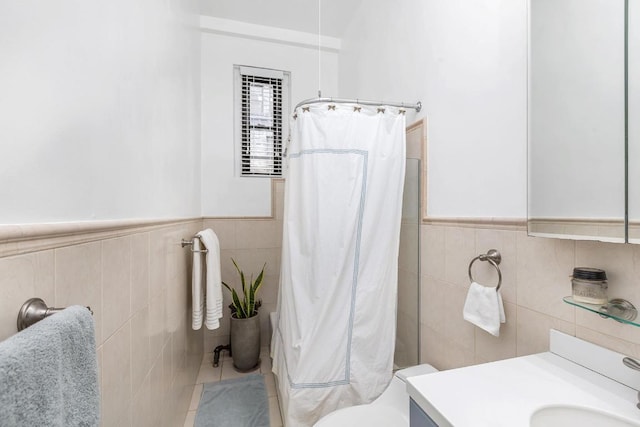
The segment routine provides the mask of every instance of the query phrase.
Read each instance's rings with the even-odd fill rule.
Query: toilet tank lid
[[[396,371],[395,375],[402,380],[406,382],[406,379],[410,377],[427,374],[435,372],[438,372],[438,370],[432,366],[428,364],[422,364],[407,368]]]

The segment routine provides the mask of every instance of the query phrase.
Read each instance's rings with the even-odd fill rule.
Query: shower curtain
[[[405,114],[394,107],[362,107],[357,105],[320,103],[299,107],[293,115],[285,194],[282,260],[277,324],[272,341],[273,370],[277,377],[284,423],[288,426],[309,426],[328,413],[343,407],[370,402],[384,390],[391,379],[395,339],[398,253],[405,163]]]

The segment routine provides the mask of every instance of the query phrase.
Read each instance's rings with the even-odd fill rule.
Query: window
[[[236,140],[239,152],[239,161],[238,168],[240,176],[247,177],[255,176],[262,177],[282,176],[282,163],[283,145],[286,130],[282,123],[289,113],[289,86],[290,74],[287,72],[269,69],[235,66],[236,106]]]

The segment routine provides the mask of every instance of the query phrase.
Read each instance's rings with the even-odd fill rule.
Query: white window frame
[[[236,176],[244,178],[279,178],[283,176],[284,168],[284,153],[289,131],[288,123],[290,112],[290,72],[280,70],[234,65],[234,109],[235,171]],[[279,155],[280,170],[272,173],[247,172],[243,170],[243,98],[242,94],[243,86],[243,75],[269,79],[282,79],[282,90],[280,126],[279,132],[281,136],[281,141],[275,141],[277,155]],[[278,126],[277,122],[274,126]]]

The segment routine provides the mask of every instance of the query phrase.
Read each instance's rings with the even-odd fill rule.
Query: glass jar
[[[608,301],[607,291],[608,287],[606,273],[604,270],[586,267],[577,267],[573,269],[572,284],[572,294],[575,301],[593,304],[606,304]]]

